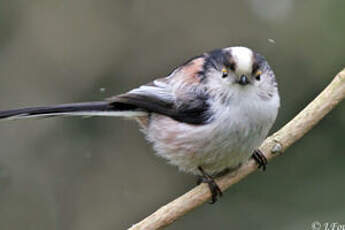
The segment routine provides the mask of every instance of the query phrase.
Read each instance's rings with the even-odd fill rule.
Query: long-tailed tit
[[[100,102],[92,102],[17,109],[4,111],[0,111],[0,119],[18,119],[36,117],[74,116],[112,116],[129,117],[138,121],[148,141],[152,143],[157,155],[168,160],[172,165],[176,165],[180,170],[197,175],[201,178],[200,182],[208,183],[212,196],[212,204],[216,201],[218,195],[223,195],[213,178],[236,168],[252,156],[264,170],[267,160],[257,149],[267,135],[276,118],[280,104],[280,100],[275,75],[266,61],[261,55],[245,47],[230,47],[209,52],[191,59],[174,70],[170,75],[134,89],[124,94],[118,95]]]

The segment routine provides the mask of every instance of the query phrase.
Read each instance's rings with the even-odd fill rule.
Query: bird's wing
[[[0,120],[10,120],[32,118],[64,116],[112,116],[135,117],[145,116],[149,113],[155,113],[165,115],[182,122],[193,124],[203,124],[209,121],[208,105],[207,96],[203,91],[199,90],[197,86],[198,81],[197,72],[200,67],[201,62],[193,60],[175,70],[172,74],[165,78],[158,79],[148,84],[132,90],[127,93],[113,97],[107,100],[99,102],[91,102],[57,105],[42,107],[34,107],[8,110],[0,111]]]
[[[182,122],[193,124],[204,124],[210,121],[210,115],[208,100],[208,94],[199,88],[200,80],[198,75],[202,67],[200,58],[196,58],[186,63],[174,71],[172,74],[165,78],[158,79],[148,84],[132,90],[127,93],[113,97],[109,99],[110,104],[116,108],[124,110],[146,111],[147,112],[161,114]]]
[[[161,80],[156,80],[152,82],[134,89],[124,94],[118,95],[107,99],[110,105],[111,105],[118,110],[123,111],[136,110],[150,112],[155,112],[165,114],[174,107],[174,104],[176,100],[168,84]]]

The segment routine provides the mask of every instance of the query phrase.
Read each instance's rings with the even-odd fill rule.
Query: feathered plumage
[[[212,192],[214,202],[220,190],[213,182],[209,180],[210,176],[230,168],[234,168],[249,159],[253,152],[262,142],[267,135],[276,118],[280,103],[276,80],[273,72],[264,58],[259,54],[245,47],[231,47],[223,49],[215,50],[191,59],[177,68],[167,77],[158,79],[146,85],[141,86],[124,94],[113,97],[100,102],[91,102],[41,107],[26,108],[0,111],[0,119],[19,119],[37,117],[76,116],[113,116],[132,117],[139,121],[147,138],[153,145],[158,155],[166,159],[172,164],[178,166],[181,170],[195,174],[206,176]],[[257,154],[255,159],[259,159]]]

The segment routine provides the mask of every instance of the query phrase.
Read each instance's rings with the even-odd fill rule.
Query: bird
[[[215,181],[216,178],[234,170],[253,157],[259,167],[265,171],[267,160],[263,153],[258,149],[268,134],[277,117],[280,105],[280,99],[277,80],[273,71],[263,56],[249,48],[241,46],[234,46],[209,51],[185,61],[165,77],[156,79],[149,83],[133,89],[125,93],[108,98],[101,101],[65,104],[39,107],[30,107],[0,111],[0,120],[11,120],[31,118],[66,116],[103,116],[124,117],[137,121],[148,142],[152,143],[156,155],[165,159],[180,170],[198,177],[198,184],[207,183],[211,194],[211,203],[215,203],[223,193]]]

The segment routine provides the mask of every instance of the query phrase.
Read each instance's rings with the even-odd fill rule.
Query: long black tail
[[[143,112],[137,111],[126,110],[122,108],[118,108],[112,104],[106,101],[101,101],[99,102],[92,102],[78,103],[57,105],[42,107],[33,107],[16,109],[0,111],[0,119],[12,120],[29,118],[42,117],[69,116],[123,116],[128,117],[142,115]]]

